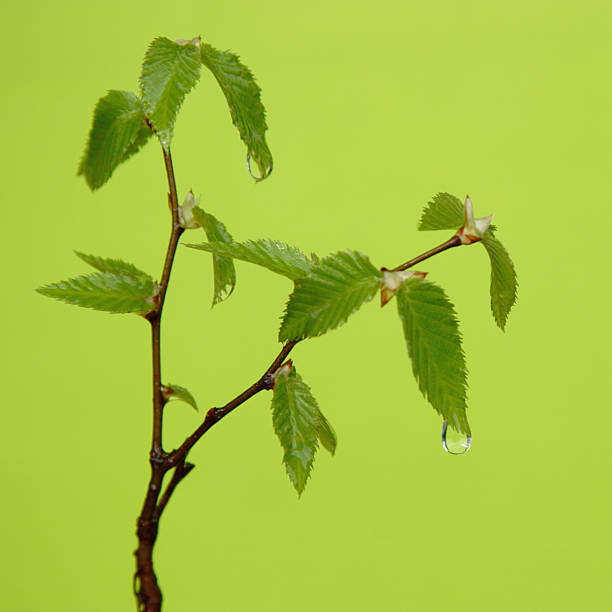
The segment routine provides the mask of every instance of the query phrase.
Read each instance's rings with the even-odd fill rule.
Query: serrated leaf
[[[277,378],[273,393],[272,404],[272,415],[274,428],[284,451],[283,461],[288,475],[299,495],[302,493],[312,469],[315,454],[318,447],[317,443],[320,414],[316,401],[312,395],[310,389],[293,367],[288,374],[280,374]]]
[[[139,151],[148,141],[153,134],[153,131],[149,125],[143,119],[135,138],[126,150],[121,162],[124,162]]]
[[[186,95],[195,85],[199,79],[201,67],[199,48],[199,39],[177,43],[163,37],[159,37],[152,41],[145,55],[140,78],[141,95],[146,114],[154,128],[164,148],[168,150],[172,137],[174,124],[180,107]]]
[[[236,281],[236,274],[234,265],[231,258],[213,251],[214,293],[213,306],[230,296],[235,287]],[[195,219],[205,231],[208,239],[216,244],[230,244],[234,241],[223,223],[219,221],[211,214],[206,212],[198,207],[194,207],[193,211],[193,215]]]
[[[163,387],[163,394],[167,401],[178,400],[185,402],[198,411],[198,407],[194,397],[189,390],[181,386],[174,384],[168,384]]]
[[[261,91],[249,69],[241,63],[239,57],[229,51],[220,51],[208,44],[201,44],[201,61],[212,73],[222,90],[227,101],[232,121],[238,130],[241,139],[247,147],[248,158],[256,163],[259,169],[259,177],[254,177],[257,181],[265,179],[271,173],[273,164],[271,153],[266,143],[265,134],[267,127],[265,117],[265,110],[260,99]]]
[[[132,313],[145,314],[151,311],[153,307],[153,297],[156,291],[156,287],[152,278],[140,274],[136,275],[124,273],[102,272],[86,276],[80,276],[41,287],[35,290],[42,294],[74,305],[115,313]]]
[[[75,251],[75,254],[84,261],[94,268],[102,272],[107,272],[119,275],[126,275],[129,277],[140,277],[151,280],[148,274],[139,269],[135,266],[122,260],[109,258],[104,258]]]
[[[198,244],[187,244],[188,247],[214,253],[220,256],[229,257],[262,266],[274,272],[295,280],[308,275],[313,264],[299,249],[279,241],[267,239],[248,240],[243,243],[214,242]]]
[[[465,224],[464,205],[460,199],[453,195],[445,192],[440,192],[434,196],[423,211],[418,227],[418,231],[447,230],[445,229],[457,230]],[[490,225],[492,230],[496,229],[495,225]]]
[[[94,110],[92,125],[84,153],[76,175],[83,175],[89,187],[94,190],[102,186],[112,175],[117,166],[128,159],[145,144],[152,132],[146,123],[145,117],[140,99],[133,92],[112,90],[99,100]]]
[[[466,414],[467,373],[458,324],[453,306],[441,288],[425,280],[409,279],[400,288],[397,294],[398,313],[402,322],[406,342],[413,372],[420,390],[438,413],[456,430],[470,435],[470,429]]]
[[[296,280],[295,288],[288,301],[278,337],[282,342],[307,337],[318,336],[345,323],[349,316],[355,312],[366,302],[372,299],[379,289],[382,278],[382,274],[365,255],[354,251],[342,251],[324,258],[312,266],[309,276]]]
[[[426,231],[448,229],[459,229],[464,223],[463,202],[455,196],[448,193],[441,192],[435,195],[427,205],[422,214],[418,228],[421,231]]]
[[[491,262],[491,278],[490,285],[491,309],[495,320],[500,329],[504,330],[509,312],[516,301],[518,284],[515,267],[507,251],[491,230],[485,233],[481,242],[488,254]]]
[[[333,428],[324,415],[318,410],[318,419],[316,424],[318,437],[321,445],[333,455],[334,455],[337,447],[337,437]]]

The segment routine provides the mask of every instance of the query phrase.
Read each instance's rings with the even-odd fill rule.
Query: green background
[[[237,240],[272,236],[323,255],[346,247],[364,251],[378,267],[398,264],[447,238],[445,233],[416,233],[421,208],[437,190],[471,196],[478,216],[496,211],[496,224],[519,272],[519,300],[504,335],[495,327],[488,305],[488,260],[480,246],[448,252],[422,266],[456,303],[468,359],[473,450],[465,457],[447,456],[440,447],[440,420],[417,392],[395,308],[368,304],[346,327],[297,347],[294,361],[340,436],[336,458],[320,453],[305,493],[299,501],[281,466],[281,450],[271,428],[270,396],[262,393],[216,427],[191,454],[197,468],[180,487],[164,518],[156,552],[167,612],[193,610],[277,612],[286,610],[495,611],[603,610],[610,599],[610,482],[612,422],[609,395],[610,298],[609,271],[612,9],[609,2],[321,2],[72,2],[44,3],[25,0],[4,7],[2,194],[3,202],[2,397],[1,607],[9,611],[88,612],[130,610],[135,521],[145,490],[150,429],[150,353],[147,324],[133,316],[113,316],[59,304],[33,292],[37,286],[87,271],[71,249],[124,259],[158,275],[169,230],[161,150],[153,141],[94,195],[75,174],[96,100],[109,88],[134,89],[145,47],[156,36],[203,39],[239,53],[262,85],[275,168],[272,178],[255,186],[244,171],[244,152],[215,81],[205,72],[178,119],[173,151],[180,193],[203,193],[202,205],[224,221]],[[290,282],[253,266],[238,264],[238,287],[231,299],[212,310],[211,257],[183,248],[178,255],[164,318],[164,380],[188,386],[205,409],[226,402],[258,378],[279,350],[275,338]],[[201,419],[187,406],[174,402],[167,411],[166,447],[173,447]]]

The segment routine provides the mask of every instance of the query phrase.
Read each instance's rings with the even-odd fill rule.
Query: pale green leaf
[[[141,277],[144,279],[150,278],[148,274],[139,269],[134,265],[118,259],[104,258],[75,251],[76,255],[91,266],[101,272],[107,272],[119,275],[126,275],[129,277]]]
[[[427,205],[422,214],[418,228],[419,230],[424,231],[448,229],[459,229],[464,223],[463,202],[458,198],[448,193],[437,193]]]
[[[397,294],[398,311],[402,324],[413,372],[422,393],[438,413],[457,431],[470,434],[470,430],[466,414],[467,373],[456,315],[453,306],[441,288],[425,280],[417,279],[409,279],[400,288]]]
[[[229,51],[220,51],[207,44],[201,44],[201,61],[211,71],[226,97],[232,121],[238,130],[241,140],[246,144],[248,159],[256,163],[259,169],[259,177],[253,177],[257,180],[262,180],[271,174],[273,164],[271,153],[266,143],[265,134],[267,127],[265,117],[265,110],[260,99],[260,89],[249,69],[241,63],[239,57]]]
[[[333,455],[335,454],[337,443],[337,437],[333,428],[324,415],[318,410],[318,419],[316,424],[318,437],[321,445]]]
[[[510,310],[516,301],[518,284],[514,265],[507,251],[491,230],[485,233],[481,242],[488,254],[491,262],[491,278],[490,285],[491,309],[497,325],[504,331]]]
[[[133,92],[112,90],[99,100],[94,110],[92,125],[84,153],[79,166],[77,174],[83,175],[89,187],[94,190],[102,186],[111,176],[118,165],[126,160],[145,144],[152,133],[146,122],[140,99]]]
[[[186,95],[195,85],[199,79],[201,66],[199,48],[199,40],[174,42],[162,36],[152,41],[145,55],[140,78],[141,95],[146,115],[153,126],[164,148],[168,150],[172,137],[174,124],[180,107]]]
[[[75,305],[115,313],[132,313],[145,314],[151,311],[153,307],[153,298],[156,292],[155,282],[150,277],[125,273],[100,272],[86,276],[80,276],[56,283],[50,284],[37,289],[38,293]]]
[[[188,404],[197,411],[198,407],[194,397],[189,390],[181,386],[174,384],[168,384],[163,387],[163,394],[167,401],[178,400],[182,401]]]
[[[214,253],[220,256],[229,257],[262,266],[274,272],[285,276],[293,280],[302,278],[308,274],[313,264],[299,249],[279,241],[267,239],[259,239],[240,243],[214,242],[198,244],[187,244],[188,247]]]
[[[272,404],[272,415],[274,428],[284,451],[283,461],[288,475],[300,496],[302,493],[312,469],[315,454],[318,447],[317,440],[319,435],[318,430],[320,419],[320,413],[316,401],[312,395],[310,389],[292,366],[289,374],[281,373],[277,378],[273,393]]]
[[[295,280],[295,288],[288,301],[279,334],[280,342],[320,335],[345,323],[349,316],[355,312],[366,302],[372,299],[380,287],[382,274],[365,255],[354,251],[342,251],[324,258],[312,266],[309,276]]]
[[[234,264],[230,257],[213,252],[214,293],[213,302],[213,306],[230,296],[235,287],[236,281],[236,274]],[[206,212],[198,207],[194,207],[193,211],[193,215],[195,219],[205,231],[208,239],[216,244],[232,244],[232,237],[223,223],[219,221],[211,214]]]

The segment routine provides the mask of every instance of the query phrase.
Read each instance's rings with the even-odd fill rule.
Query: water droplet
[[[467,453],[471,447],[472,437],[463,433],[459,433],[453,429],[448,427],[448,422],[444,419],[442,427],[442,444],[445,451],[450,454],[459,455]]]
[[[261,181],[268,177],[271,173],[273,168],[271,164],[269,169],[264,173],[260,176],[255,175],[252,171],[251,166],[251,153],[247,152],[246,164],[249,175],[257,182]]]

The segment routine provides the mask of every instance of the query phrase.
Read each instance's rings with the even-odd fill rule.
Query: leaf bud
[[[457,232],[462,244],[468,245],[481,240],[488,229],[491,223],[494,213],[486,217],[478,218],[474,218],[473,204],[469,196],[466,196],[464,207],[464,213],[465,223]]]
[[[381,307],[385,306],[395,295],[402,284],[409,278],[415,278],[424,279],[428,273],[411,270],[395,271],[382,268],[383,278],[381,285]]]
[[[198,205],[201,197],[195,198],[192,190],[190,190],[184,200],[183,204],[178,207],[178,213],[180,225],[186,229],[195,229],[200,227],[199,223],[195,219],[193,215],[193,208]]]

